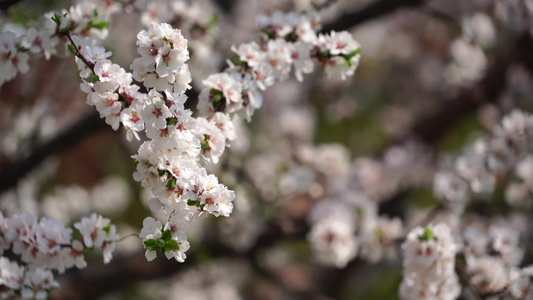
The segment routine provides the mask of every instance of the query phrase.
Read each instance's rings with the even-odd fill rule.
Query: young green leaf
[[[172,237],[172,232],[168,229],[164,231],[162,235],[162,239],[165,241],[169,241]]]
[[[167,251],[179,250],[179,246],[177,242],[174,240],[170,240],[168,241],[167,241],[164,247],[164,250]]]
[[[157,251],[155,250],[159,249],[158,244],[156,239],[149,239],[144,242],[144,244],[147,250],[153,251]]]

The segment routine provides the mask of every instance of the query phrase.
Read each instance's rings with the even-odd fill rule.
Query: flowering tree
[[[29,299],[118,297],[200,299],[282,298],[525,299],[533,298],[529,219],[532,184],[533,115],[528,114],[532,44],[530,11],[533,6],[528,0],[463,2],[378,0],[374,1],[288,1],[279,3],[169,0],[143,1],[90,0],[30,7],[23,1],[5,1],[0,38],[1,151],[0,189],[0,296]]]

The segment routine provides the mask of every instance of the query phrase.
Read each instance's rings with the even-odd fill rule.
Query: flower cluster
[[[195,212],[201,213],[205,211],[216,216],[229,216],[233,207],[234,193],[218,182],[216,177],[207,173],[200,163],[217,163],[224,150],[226,137],[234,137],[233,127],[225,115],[216,115],[210,120],[203,118],[193,118],[190,110],[183,108],[186,97],[184,93],[190,86],[191,77],[185,62],[188,58],[187,42],[178,30],[173,29],[167,24],[153,24],[148,31],[141,31],[138,35],[138,51],[141,56],[132,62],[133,76],[107,59],[111,54],[101,47],[92,44],[90,38],[81,39],[75,36],[71,37],[81,76],[84,81],[83,88],[88,94],[87,102],[96,107],[102,117],[116,130],[122,122],[130,140],[132,136],[138,137],[138,132],[145,132],[149,140],[142,144],[137,155],[132,156],[136,161],[136,171],[133,177],[155,195],[150,207],[154,210],[164,209],[168,221],[165,226],[173,235],[176,244],[170,248],[153,243],[159,237],[154,230],[155,219],[146,219],[141,236],[147,250],[147,257],[153,259],[153,251],[157,249],[165,249],[168,258],[171,252],[178,261],[183,261],[188,247],[185,231]],[[132,84],[132,77],[143,83],[149,90],[147,94],[139,92],[139,87]],[[162,230],[162,225],[157,230]]]
[[[377,203],[371,199],[355,184],[354,180],[357,169],[350,167],[348,151],[340,145],[334,144],[325,144],[312,149],[312,164],[318,178],[324,177],[328,180],[324,186],[328,191],[324,199],[312,208],[310,218],[312,225],[311,231],[308,237],[312,247],[314,255],[320,263],[342,268],[358,254],[362,259],[374,263],[387,259],[391,260],[396,258],[396,240],[403,235],[403,228],[401,220],[397,218],[390,218],[378,215]]]
[[[315,257],[321,263],[327,265],[332,265],[342,269],[348,262],[354,258],[357,253],[358,243],[355,234],[355,222],[346,205],[340,202],[325,201],[318,205],[313,210],[321,215],[313,217],[314,224],[308,237],[311,243]]]
[[[495,35],[496,29],[490,18],[486,14],[478,13],[474,15],[463,17],[461,26],[463,33],[461,37],[454,40],[450,48],[451,60],[444,70],[445,79],[452,84],[458,86],[472,83],[480,79],[485,73],[487,68],[488,62],[484,49],[491,48],[495,43]]]
[[[160,92],[166,92],[170,94],[181,94],[190,88],[191,76],[188,67],[185,63],[189,58],[189,53],[187,49],[187,41],[182,35],[180,30],[173,29],[169,24],[164,23],[159,25],[154,23],[149,26],[148,31],[142,30],[137,36],[138,53],[142,56],[134,60],[131,66],[134,78],[145,85],[148,88],[152,88]]]
[[[417,227],[409,232],[403,245],[403,279],[400,288],[400,295],[402,299],[456,299],[459,295],[461,291],[457,276],[454,271],[455,265],[455,256],[458,249],[452,237],[450,228],[446,225],[440,223],[436,225],[429,225],[425,227]]]
[[[233,46],[232,50],[239,56],[233,60],[229,62],[230,66],[225,72],[211,75],[203,82],[205,86],[201,91],[199,98],[198,109],[204,115],[208,116],[216,112],[224,112],[232,115],[238,114],[249,120],[255,110],[262,105],[262,96],[259,90],[264,90],[276,82],[286,80],[293,66],[295,75],[299,81],[303,81],[303,74],[311,73],[314,69],[313,58],[317,58],[326,67],[326,71],[329,77],[334,75],[343,78],[353,75],[360,58],[360,46],[349,33],[343,32],[317,36],[316,32],[319,28],[317,15],[313,13],[306,15],[300,15],[296,13],[284,13],[277,11],[271,16],[259,16],[257,22],[258,28],[263,34],[263,38],[260,43],[254,41]]]
[[[216,216],[229,216],[233,208],[234,193],[218,182],[216,177],[207,173],[203,166],[212,163],[216,164],[223,153],[227,142],[236,138],[235,128],[230,115],[244,111],[244,115],[249,118],[255,109],[261,105],[262,97],[257,90],[261,86],[266,89],[265,82],[284,79],[288,72],[274,67],[273,56],[260,63],[270,68],[267,77],[258,76],[251,66],[255,64],[252,59],[244,58],[239,65],[234,65],[226,72],[209,76],[204,82],[205,88],[200,92],[199,105],[204,116],[196,118],[192,117],[192,112],[183,106],[187,98],[184,93],[190,86],[191,78],[186,62],[189,58],[186,40],[179,31],[166,24],[154,24],[137,35],[138,54],[142,55],[131,63],[132,75],[107,59],[111,54],[101,47],[94,45],[90,39],[71,36],[69,29],[60,27],[59,32],[69,38],[71,52],[75,55],[83,82],[82,89],[88,93],[87,102],[95,107],[113,128],[117,129],[121,123],[127,131],[129,139],[133,136],[138,137],[138,132],[144,131],[149,140],[144,142],[134,156],[136,168],[134,178],[153,194],[154,198],[150,201],[150,208],[155,211],[162,210],[166,220],[164,224],[152,218],[146,218],[141,237],[146,248],[148,260],[154,258],[155,250],[161,249],[167,257],[174,257],[179,261],[183,261],[188,247],[186,229],[194,216],[207,212]],[[311,18],[300,16],[290,37],[269,41],[275,43],[302,42],[307,43],[316,39],[316,34],[311,29]],[[132,77],[147,87],[148,93],[141,93],[138,86],[132,84]],[[55,15],[55,21],[61,25],[65,18]],[[288,50],[272,48],[272,55]],[[292,62],[296,65],[297,53],[293,51]],[[312,47],[306,44],[307,57]],[[345,55],[340,52],[331,55]]]
[[[102,40],[106,38],[108,34],[108,27],[110,16],[121,9],[121,5],[118,3],[114,3],[104,0],[99,0],[97,1],[83,1],[73,6],[68,10],[62,9],[61,16],[60,29],[67,29],[73,33],[73,34],[92,38],[90,39]]]
[[[82,237],[81,241],[72,239],[73,231],[54,219],[42,218],[38,221],[36,214],[25,212],[6,219],[0,212],[0,255],[9,250],[20,259],[23,265],[10,261],[4,257],[0,257],[0,285],[5,286],[7,290],[0,292],[3,298],[16,293],[27,299],[46,299],[47,292],[54,288],[58,287],[58,283],[54,281],[52,270],[56,270],[62,273],[67,269],[75,267],[81,269],[87,265],[84,256],[84,251],[88,249],[103,249],[104,262],[108,263],[112,258],[112,254],[119,238],[114,225],[110,224],[110,220],[95,214],[88,218],[83,218],[74,225]]]
[[[436,174],[434,184],[435,193],[440,197],[450,202],[462,205],[475,194],[481,195],[491,193],[495,188],[499,179],[507,172],[511,170],[531,151],[533,144],[533,117],[519,110],[515,110],[502,119],[501,124],[494,129],[491,137],[477,140],[472,148],[467,150],[465,154],[455,160],[454,171],[443,170]]]
[[[113,4],[109,3],[105,4],[88,1],[84,1],[73,6],[68,10],[62,10],[60,18],[52,13],[47,13],[43,23],[36,28],[28,28],[24,34],[10,32],[0,33],[0,86],[5,82],[14,78],[18,72],[25,73],[29,70],[28,59],[29,61],[29,54],[38,54],[42,53],[47,60],[58,52],[56,48],[60,41],[59,36],[54,34],[58,27],[62,30],[67,30],[77,35],[87,36],[94,40],[101,40],[107,37],[108,31],[107,29],[110,16],[120,10],[121,6],[117,3]],[[55,23],[50,20],[51,18]]]
[[[0,257],[0,285],[6,288],[0,292],[0,296],[4,299],[12,298],[16,295],[20,296],[24,299],[46,299],[52,289],[59,287],[59,284],[54,279],[52,272],[41,268],[36,268],[31,270],[19,265],[19,264],[4,257]]]
[[[8,81],[12,79],[16,76],[17,72],[25,73],[29,70],[28,61],[28,55],[22,51],[21,46],[22,42],[22,38],[18,37],[13,33],[10,32],[0,33],[0,86],[6,81]]]
[[[12,67],[19,61],[28,61],[23,51],[45,51],[46,56],[54,52],[53,46],[62,38],[75,58],[82,80],[81,89],[87,93],[87,103],[96,108],[102,118],[115,130],[122,126],[127,132],[127,139],[140,138],[139,132],[147,136],[134,157],[136,170],[132,176],[154,195],[149,202],[150,210],[163,212],[164,221],[146,217],[140,235],[145,248],[148,261],[154,259],[158,249],[166,256],[184,262],[188,248],[187,233],[192,219],[205,213],[227,217],[232,213],[235,193],[219,182],[217,177],[207,173],[205,166],[218,163],[229,141],[236,139],[237,135],[232,118],[236,113],[250,118],[254,110],[262,105],[262,95],[258,92],[280,80],[285,80],[293,64],[296,76],[301,82],[302,74],[311,72],[313,68],[311,57],[316,54],[315,42],[319,40],[315,31],[318,27],[314,15],[305,15],[276,13],[272,18],[262,16],[258,24],[265,37],[262,44],[244,44],[233,50],[242,57],[225,72],[210,76],[203,82],[205,86],[200,95],[203,116],[195,118],[184,105],[187,98],[184,92],[191,88],[191,75],[186,63],[189,58],[188,43],[179,30],[174,29],[168,24],[153,23],[137,35],[138,56],[130,66],[132,74],[109,60],[111,53],[94,41],[107,35],[107,18],[120,7],[84,2],[51,17],[55,25],[51,35],[30,30],[26,38],[17,39],[8,34],[5,58],[9,57]],[[72,267],[83,268],[86,264],[83,253],[87,249],[98,248],[103,250],[104,262],[109,262],[118,238],[115,227],[106,219],[94,214],[73,225],[81,236],[81,240],[72,240],[73,231],[53,219],[43,218],[38,222],[35,214],[24,213],[9,219],[1,218],[1,249],[11,249],[30,270],[44,270],[38,274],[13,267],[22,276],[29,276],[28,285],[41,285],[45,290],[57,286],[48,270],[64,271]],[[348,39],[345,44],[358,49],[349,52],[322,50],[320,62],[341,55],[352,71],[341,73],[350,75],[355,68],[351,59],[359,56],[358,44],[348,35],[341,35]],[[340,161],[334,156],[335,151],[324,150],[323,163],[316,166],[326,173],[336,172]],[[143,84],[146,91],[133,83],[134,79]],[[11,289],[16,292],[24,290],[19,279],[19,287]],[[324,41],[322,47],[330,47],[330,41]],[[242,55],[248,46],[251,55]],[[11,50],[21,48],[20,56]],[[345,233],[352,234],[351,224]],[[354,252],[346,256],[348,260],[354,256]],[[39,288],[33,287],[34,293],[40,292]]]
[[[469,283],[479,295],[488,295],[500,293],[506,290],[510,295],[516,299],[527,299],[527,295],[529,291],[530,279],[526,274],[522,274],[519,265],[522,261],[524,255],[524,251],[521,247],[520,242],[520,232],[524,232],[525,227],[515,220],[488,221],[475,218],[465,223],[462,236],[464,241],[464,253],[467,265],[466,271]]]
[[[141,23],[148,28],[153,23],[167,23],[176,28],[180,28],[182,34],[188,41],[187,47],[191,54],[191,58],[188,62],[189,68],[193,70],[192,76],[194,80],[192,83],[195,87],[201,87],[201,81],[211,74],[217,72],[222,61],[222,56],[217,50],[216,44],[219,37],[217,28],[218,18],[218,13],[215,5],[210,2],[202,1],[161,0],[157,1],[135,1],[135,5],[143,12],[141,16]]]

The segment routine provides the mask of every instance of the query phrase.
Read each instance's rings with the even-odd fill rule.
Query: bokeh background
[[[357,178],[351,184],[375,202],[379,215],[401,218],[406,229],[416,224],[439,202],[433,192],[432,180],[435,170],[448,163],[477,138],[486,134],[497,124],[502,116],[516,107],[531,112],[532,2],[517,0],[343,0],[333,1],[283,0],[269,1],[250,0],[216,1],[194,1],[200,8],[197,16],[218,16],[218,24],[205,32],[190,31],[191,61],[189,66],[194,80],[187,106],[193,110],[202,79],[225,68],[225,59],[234,57],[230,46],[256,38],[255,20],[257,15],[277,11],[305,11],[317,6],[325,29],[349,30],[362,47],[362,59],[354,77],[344,80],[328,79],[320,65],[300,83],[293,78],[270,87],[264,94],[264,104],[250,122],[243,121],[238,124],[239,137],[226,152],[221,162],[209,169],[237,193],[234,213],[227,219],[210,217],[196,221],[189,236],[191,247],[183,264],[161,258],[146,263],[141,242],[132,236],[119,243],[115,259],[104,267],[98,254],[88,257],[89,267],[83,270],[74,270],[58,277],[61,287],[51,294],[54,299],[397,299],[401,275],[401,257],[373,264],[357,257],[342,268],[321,265],[315,258],[309,242],[310,223],[308,215],[314,206],[335,192],[326,182],[339,171]],[[122,236],[138,233],[145,217],[151,214],[146,204],[150,197],[133,178],[133,155],[141,142],[127,142],[123,131],[110,129],[85,102],[74,60],[65,52],[46,60],[40,55],[30,59],[30,71],[4,84],[0,91],[0,210],[7,216],[27,209],[69,223],[95,210],[112,219]],[[113,15],[104,46],[113,52],[111,59],[127,70],[136,53],[136,34],[144,28],[142,10],[149,1],[133,1],[126,11]],[[34,26],[45,12],[70,7],[71,1],[36,1],[24,0],[2,11],[1,30],[19,30],[25,26]],[[495,193],[493,204],[473,209],[488,216],[510,209],[502,200],[504,190]],[[315,171],[307,162],[320,153],[333,156],[324,160],[332,163],[333,174]],[[158,2],[153,0],[152,12],[158,14]]]

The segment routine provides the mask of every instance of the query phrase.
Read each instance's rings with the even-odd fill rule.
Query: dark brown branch
[[[382,0],[373,2],[367,6],[354,12],[344,14],[339,18],[331,23],[323,25],[322,33],[330,33],[332,30],[337,31],[347,30],[366,21],[378,18],[393,12],[401,8],[410,7],[417,7],[429,1],[430,0]]]
[[[101,130],[109,126],[99,117],[97,112],[95,111],[82,119],[69,128],[62,132],[52,139],[37,147],[27,156],[17,158],[12,164],[2,169],[0,173],[0,193],[5,191],[13,187],[32,170],[43,162],[49,157],[77,144],[88,136]]]

